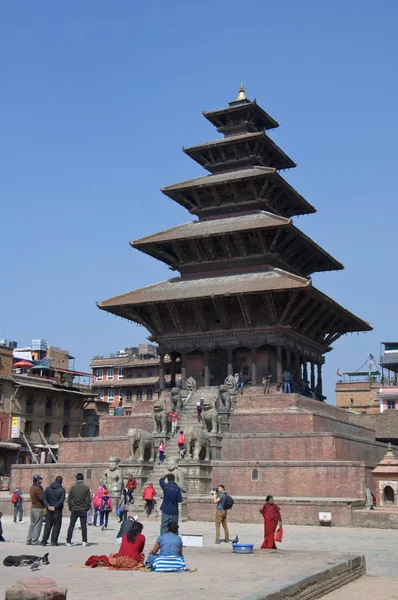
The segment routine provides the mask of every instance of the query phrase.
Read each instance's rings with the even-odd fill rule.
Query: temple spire
[[[243,83],[241,83],[240,86],[238,95],[236,101],[238,102],[242,101],[247,100],[247,97],[245,92]]]

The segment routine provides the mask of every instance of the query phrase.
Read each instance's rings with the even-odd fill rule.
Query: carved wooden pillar
[[[321,396],[322,394],[322,365],[323,364],[319,363],[317,365],[317,391]]]
[[[176,358],[174,354],[170,355],[171,361],[171,386],[173,387],[175,386],[176,374]]]
[[[311,370],[311,381],[310,386],[311,384],[311,391],[314,391],[315,389],[315,364],[312,360],[310,364]]]
[[[160,360],[159,369],[159,387],[161,390],[164,389],[165,378],[164,375],[164,355],[162,352],[159,356],[159,362]]]
[[[295,392],[299,394],[300,392],[300,383],[301,375],[300,360],[300,356],[298,352],[298,351],[294,353],[293,367],[293,371],[295,386]]]
[[[184,388],[187,377],[186,360],[186,354],[187,353],[183,352],[181,354],[181,380],[182,388],[183,386]]]
[[[282,347],[280,346],[276,346],[276,371],[277,383],[282,383],[283,376],[282,367]]]
[[[305,382],[308,381],[308,371],[307,360],[304,356],[303,361],[303,379]]]
[[[209,351],[205,349],[204,354],[204,386],[206,387],[210,386],[210,378],[209,359]]]
[[[256,349],[252,349],[251,352],[251,375],[252,385],[256,385],[257,383],[257,366],[256,361],[257,353]]]
[[[285,350],[286,356],[286,364],[285,368],[289,371],[292,372],[292,354],[291,350],[286,348]]]
[[[232,349],[228,349],[227,351],[228,355],[228,375],[233,375],[233,351]]]

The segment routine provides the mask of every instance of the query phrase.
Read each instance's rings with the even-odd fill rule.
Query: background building
[[[95,356],[91,363],[93,382],[93,390],[98,394],[100,399],[108,402],[111,408],[119,406],[121,401],[125,415],[131,414],[134,403],[144,400],[151,400],[159,388],[159,379],[160,359],[157,352],[157,346],[152,344],[141,344],[137,347],[132,347],[107,356]],[[167,386],[181,385],[181,365],[179,360],[174,361],[170,356],[165,356],[164,362],[165,374],[165,382]]]

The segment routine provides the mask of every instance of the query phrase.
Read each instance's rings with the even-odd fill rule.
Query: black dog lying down
[[[36,562],[40,564],[47,565],[49,564],[49,557],[48,559],[49,554],[47,553],[42,557],[31,555],[22,555],[16,556],[10,555],[5,558],[3,562],[3,566],[26,566],[31,565]]]

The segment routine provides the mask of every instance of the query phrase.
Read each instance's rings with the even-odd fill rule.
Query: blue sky
[[[286,0],[282,2],[222,0],[196,3],[154,0],[150,3],[93,1],[60,3],[4,2],[0,9],[0,71],[3,79],[0,100],[0,180],[2,256],[0,263],[0,336],[26,344],[37,336],[70,350],[77,358],[76,367],[87,370],[91,357],[145,341],[146,330],[98,311],[94,302],[171,276],[167,266],[129,248],[128,241],[193,219],[185,210],[160,193],[160,187],[203,174],[201,168],[183,154],[180,148],[219,137],[216,131],[201,115],[201,111],[225,107],[235,96],[242,80],[249,95],[282,124],[271,136],[299,166],[283,175],[320,212],[299,218],[295,223],[345,265],[345,271],[315,275],[313,284],[376,327],[373,333],[341,337],[325,366],[325,389],[332,402],[336,370],[358,369],[370,352],[379,357],[379,341],[398,339],[395,323],[396,287],[393,243],[396,236],[396,141],[398,136],[396,71],[398,3],[387,0],[380,5],[370,1],[332,2]]]

